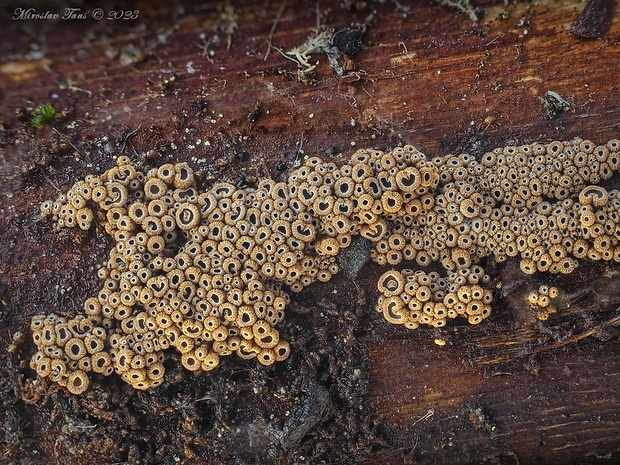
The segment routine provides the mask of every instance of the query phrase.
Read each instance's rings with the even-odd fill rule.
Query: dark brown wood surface
[[[139,12],[135,20],[92,19],[93,5],[78,5],[91,16],[83,20],[14,20],[16,5],[4,8],[0,38],[0,317],[4,327],[0,348],[0,431],[0,463],[168,463],[177,459],[184,463],[450,463],[526,464],[615,463],[620,459],[620,364],[617,331],[620,301],[620,266],[584,264],[573,276],[523,276],[513,261],[496,267],[493,274],[496,296],[492,317],[476,327],[458,322],[440,330],[422,329],[412,332],[389,325],[373,311],[379,266],[367,265],[355,281],[343,276],[293,298],[291,332],[307,328],[288,367],[262,373],[253,392],[245,393],[250,411],[237,425],[218,412],[232,405],[228,396],[210,404],[211,423],[186,426],[187,416],[173,416],[176,427],[157,412],[141,413],[145,425],[124,426],[144,439],[123,445],[115,456],[105,438],[120,413],[103,413],[67,397],[45,399],[54,387],[37,381],[25,362],[35,350],[28,333],[29,318],[38,312],[72,314],[99,286],[94,267],[105,260],[110,243],[96,236],[57,235],[37,217],[38,205],[90,172],[103,172],[121,152],[154,165],[169,161],[187,161],[202,172],[202,183],[225,180],[243,184],[265,176],[283,180],[305,154],[344,161],[358,148],[413,144],[430,156],[461,152],[479,155],[498,146],[584,137],[601,143],[620,135],[620,11],[614,15],[605,40],[584,39],[569,32],[586,3],[577,1],[508,2],[478,1],[482,17],[476,25],[467,16],[426,1],[404,8],[397,2],[230,2],[185,6],[175,3],[128,2],[122,9]],[[281,430],[289,414],[311,389],[290,370],[318,353],[316,378],[330,389],[335,411],[315,420],[297,450],[284,452],[269,428]],[[340,76],[324,52],[308,56],[314,71],[307,74],[286,52],[301,46],[321,28],[363,31],[358,50],[338,62],[344,69]],[[367,428],[342,426],[350,446],[328,436],[339,432],[338,422],[358,413],[335,400],[336,373],[346,372],[350,350],[362,351],[367,385],[354,407],[369,421]],[[527,306],[526,295],[542,283],[552,283],[561,290],[559,313],[540,323]],[[234,362],[191,382],[214,386],[250,365]],[[48,102],[58,111],[52,123],[35,130],[30,121],[31,110]],[[112,387],[129,399],[112,405],[118,410],[133,402],[148,405],[148,398],[118,383]],[[273,412],[251,396],[277,397],[276,388],[285,392]],[[348,312],[356,316],[355,344],[345,338]],[[239,439],[248,423],[262,446]],[[202,439],[218,432],[233,448]],[[35,9],[62,13],[64,5],[50,4]],[[334,356],[323,359],[321,344],[333,345]],[[188,398],[179,371],[174,389]],[[88,426],[76,427],[76,418],[94,418]],[[168,386],[171,411],[179,411]],[[156,436],[163,421],[168,437]],[[16,330],[26,337],[10,343]],[[121,9],[110,2],[103,13]]]

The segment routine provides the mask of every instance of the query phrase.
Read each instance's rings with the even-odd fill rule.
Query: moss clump
[[[56,111],[53,105],[49,103],[41,105],[34,109],[31,114],[31,126],[37,129],[50,122],[54,118]]]

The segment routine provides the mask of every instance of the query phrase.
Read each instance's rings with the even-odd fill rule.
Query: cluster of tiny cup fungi
[[[342,166],[313,157],[291,173],[285,183],[263,178],[256,186],[239,188],[222,181],[203,191],[197,189],[193,169],[183,163],[142,170],[126,156],[119,156],[115,166],[99,176],[89,175],[55,200],[41,204],[42,216],[51,218],[55,228],[78,227],[86,231],[96,222],[115,240],[114,248],[98,272],[103,284],[97,295],[86,300],[78,316],[38,315],[31,320],[33,338],[38,350],[30,362],[37,373],[79,395],[89,387],[89,373],[117,374],[138,390],[161,385],[165,373],[164,360],[172,348],[181,353],[181,363],[189,370],[213,370],[223,356],[233,354],[268,365],[287,358],[291,349],[275,327],[282,321],[290,292],[298,292],[316,281],[327,282],[340,269],[336,257],[358,234],[371,243],[371,259],[391,268],[379,278],[377,311],[388,321],[413,330],[423,324],[440,327],[460,315],[475,325],[490,315],[493,296],[482,261],[491,255],[497,263],[518,255],[522,272],[571,273],[578,265],[577,259],[620,261],[620,194],[597,185],[620,169],[620,141],[613,140],[602,146],[577,138],[570,141],[497,148],[478,159],[466,154],[429,158],[412,146],[397,147],[390,151],[359,150]],[[419,271],[404,268],[416,262]],[[441,272],[427,270],[434,263]]]
[[[544,284],[539,286],[538,290],[531,291],[528,296],[530,307],[536,314],[537,318],[541,321],[546,321],[550,315],[557,312],[557,308],[553,300],[559,296],[559,290],[555,287]]]

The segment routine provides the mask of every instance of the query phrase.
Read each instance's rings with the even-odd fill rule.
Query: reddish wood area
[[[146,423],[124,427],[141,439],[136,444],[154,443],[150,455],[124,442],[118,455],[106,455],[120,433],[112,426],[120,414],[55,393],[50,385],[34,383],[35,375],[26,367],[33,351],[27,325],[32,314],[55,312],[70,315],[99,285],[94,267],[105,260],[111,242],[95,236],[58,235],[38,217],[38,205],[91,172],[102,173],[121,152],[156,166],[167,161],[187,161],[208,185],[217,180],[250,183],[263,176],[284,180],[299,159],[316,155],[343,163],[358,148],[387,148],[410,142],[430,156],[464,152],[480,155],[488,149],[533,141],[567,140],[579,135],[599,143],[620,136],[620,12],[616,11],[605,39],[584,39],[569,32],[586,3],[577,1],[473,1],[484,14],[476,25],[467,16],[427,1],[403,8],[397,2],[208,2],[185,7],[175,3],[134,1],[122,6],[138,14],[136,19],[91,19],[94,6],[81,5],[89,20],[13,20],[15,5],[3,9],[0,29],[0,316],[5,334],[0,343],[0,463],[615,463],[620,457],[620,352],[617,337],[620,267],[584,264],[574,276],[524,276],[512,261],[493,270],[496,287],[493,316],[476,327],[457,322],[441,330],[422,329],[412,332],[388,324],[375,313],[377,265],[367,265],[355,281],[343,276],[292,298],[290,332],[294,352],[291,363],[268,371],[231,361],[221,371],[229,380],[218,378],[218,371],[184,382],[182,370],[156,403],[110,380],[114,407],[159,405],[134,414]],[[316,355],[318,361],[312,376],[327,380],[336,412],[316,420],[297,450],[283,452],[280,443],[265,432],[281,429],[288,415],[311,388],[294,370]],[[223,395],[210,405],[210,424],[192,423],[174,396],[199,398],[189,390],[231,389],[235,372],[247,370],[258,387],[242,393],[254,423],[226,423],[231,399]],[[345,445],[334,438],[351,413],[334,400],[335,373],[347,372],[349,360],[337,355],[362,350],[368,387],[354,411],[363,411],[368,433],[360,425]],[[363,30],[358,49],[340,58],[341,76],[324,53],[311,53],[309,63],[317,66],[310,74],[285,55],[322,29]],[[542,283],[551,283],[561,289],[559,312],[543,323],[529,310],[526,295]],[[31,110],[48,102],[56,108],[55,120],[39,129],[31,127]],[[357,323],[355,347],[343,337],[331,337],[353,318]],[[270,389],[283,389],[273,411],[261,410],[267,402],[258,398],[277,397]],[[250,446],[239,438],[253,424],[251,432],[265,444]],[[92,415],[95,433],[86,427],[75,432],[76,419]],[[219,444],[200,428],[223,435],[231,450]],[[160,408],[167,393],[172,420]],[[63,13],[55,3],[35,10]],[[103,8],[105,14],[119,10],[115,2]],[[16,330],[26,335],[10,344]],[[251,448],[247,456],[233,447]]]

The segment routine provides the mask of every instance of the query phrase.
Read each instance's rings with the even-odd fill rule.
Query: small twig
[[[294,62],[299,65],[300,65],[300,62],[296,60],[283,51],[279,48],[275,46],[272,45],[271,48],[275,49],[277,51],[284,57],[289,60]]]
[[[487,43],[486,42],[485,46],[488,46],[495,42],[501,38],[502,38],[506,35],[503,33],[501,33],[501,34],[497,36]]]
[[[304,136],[303,131],[300,136],[300,140],[296,142],[296,150],[295,159],[293,162],[294,166],[298,166],[300,153],[302,153],[304,141]]]
[[[562,340],[550,345],[541,348],[536,350],[532,355],[534,356],[540,353],[551,351],[579,341],[586,338],[591,336],[597,333],[601,330],[607,327],[612,326],[619,322],[620,322],[620,314],[611,319],[597,325],[584,332],[574,336],[568,337]]]
[[[320,28],[321,23],[321,19],[320,6],[318,0],[315,7],[316,13],[316,29],[319,30]]]
[[[427,413],[413,422],[411,426],[413,427],[414,426],[418,423],[431,417],[434,415],[434,411],[433,409],[429,409]]]
[[[127,134],[125,138],[124,139],[123,145],[120,151],[122,153],[124,152],[127,141],[129,138],[130,137],[135,134],[140,130],[141,126],[142,125],[138,125],[138,127],[134,130]]]
[[[44,174],[42,172],[42,174],[44,178],[57,192],[62,193],[58,187]]]
[[[413,56],[415,56],[415,52],[414,54],[411,54],[409,53],[405,43],[401,41],[398,45],[403,47],[405,55],[410,60],[413,62]]]
[[[270,31],[267,42],[268,46],[267,50],[264,57],[265,62],[269,54],[272,47],[272,43],[273,35],[278,24],[281,18],[285,5],[281,4],[277,14]]]
[[[63,138],[72,148],[82,156],[82,158],[85,158],[84,154],[73,144],[69,138],[60,132],[55,128],[52,128],[55,132]]]
[[[376,101],[376,100],[362,84],[361,86],[362,90],[373,100]]]
[[[469,17],[474,24],[476,24],[478,20],[475,10],[468,0],[434,0],[436,3],[456,9],[469,16]]]
[[[575,24],[571,29],[571,33],[582,37],[591,38],[597,38],[601,39],[605,37],[611,22],[613,1],[611,0],[589,0],[577,20]]]

